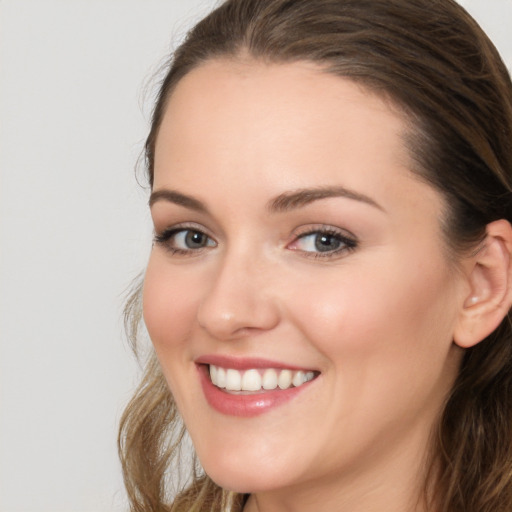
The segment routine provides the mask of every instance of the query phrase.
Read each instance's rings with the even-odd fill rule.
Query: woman
[[[512,301],[512,195],[512,86],[506,69],[491,42],[462,8],[449,0],[229,0],[198,24],[175,54],[157,100],[146,151],[155,239],[143,286],[133,296],[127,309],[135,340],[141,310],[157,356],[149,357],[143,382],[123,416],[119,440],[125,478],[133,510],[358,511],[508,511],[512,509],[512,343],[508,314]],[[201,464],[192,463],[192,482],[171,501],[167,494],[183,436],[182,418]]]

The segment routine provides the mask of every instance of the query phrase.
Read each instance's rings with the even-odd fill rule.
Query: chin
[[[212,471],[207,471],[208,476],[218,485],[224,489],[238,493],[245,494],[250,494],[270,491],[281,486],[270,474],[263,475],[250,471],[246,472],[232,471],[226,471],[215,469]]]
[[[238,457],[234,456],[228,457],[202,465],[206,473],[215,483],[224,489],[240,493],[252,493],[268,491],[289,485],[287,479],[290,475],[281,467],[275,466],[275,461],[267,464],[262,464],[246,458],[242,456]],[[274,465],[270,469],[268,465]]]

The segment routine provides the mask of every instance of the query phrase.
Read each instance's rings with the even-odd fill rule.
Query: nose
[[[272,329],[279,323],[280,315],[276,297],[272,290],[274,281],[261,263],[241,256],[232,255],[217,263],[217,267],[212,271],[211,280],[207,283],[206,291],[199,305],[197,314],[199,325],[215,339],[224,340],[234,340],[252,334]]]

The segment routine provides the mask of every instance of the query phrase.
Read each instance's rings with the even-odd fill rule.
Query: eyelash
[[[287,246],[292,250],[300,251],[305,257],[314,258],[336,258],[345,253],[354,251],[358,246],[358,242],[355,236],[349,235],[345,232],[333,227],[320,226],[316,227],[310,228],[308,230],[297,235],[293,242]],[[333,250],[329,250],[324,252],[320,251],[306,251],[296,248],[289,247],[313,235],[330,237],[332,238],[341,244],[341,247]]]
[[[323,226],[318,226],[296,235],[293,241],[285,246],[291,250],[301,252],[305,257],[312,258],[335,258],[340,256],[344,253],[354,251],[358,246],[358,242],[353,235],[348,236],[346,233],[336,228]],[[155,234],[154,239],[154,243],[165,247],[171,254],[181,256],[188,256],[197,255],[207,248],[217,246],[217,242],[197,226],[180,225],[167,229],[160,233]],[[322,236],[331,238],[340,243],[341,247],[332,250],[322,251],[308,251],[293,247],[312,235]],[[180,234],[198,234],[207,238],[206,245],[200,247],[184,249],[172,246],[172,239]]]
[[[174,255],[183,256],[189,256],[196,255],[209,247],[208,245],[201,247],[184,249],[172,246],[172,239],[181,233],[185,234],[187,233],[204,235],[208,241],[210,241],[217,245],[215,241],[201,229],[195,226],[180,225],[167,229],[160,233],[156,233],[154,237],[154,243],[163,247]]]

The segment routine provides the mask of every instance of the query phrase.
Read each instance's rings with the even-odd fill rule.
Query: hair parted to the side
[[[168,99],[180,78],[207,60],[217,58],[251,58],[273,63],[308,61],[316,63],[326,72],[348,78],[393,102],[405,113],[411,129],[404,140],[417,167],[411,170],[443,194],[448,206],[443,225],[448,249],[453,256],[473,247],[482,239],[487,223],[503,218],[512,221],[512,82],[499,54],[477,23],[453,0],[228,0],[194,27],[174,55],[160,89],[146,146],[147,177],[152,187],[155,144]],[[425,486],[431,490],[432,508],[439,512],[510,512],[512,508],[512,329],[509,316],[487,339],[466,351],[460,373],[436,431],[432,436],[432,468]],[[245,497],[221,490],[194,465],[191,483],[171,504],[166,494],[166,473],[179,450],[184,428],[155,357],[147,362],[142,383],[126,409],[120,427],[119,446],[126,484],[133,512],[241,510]],[[140,286],[127,304],[126,312],[134,344],[141,318]]]

